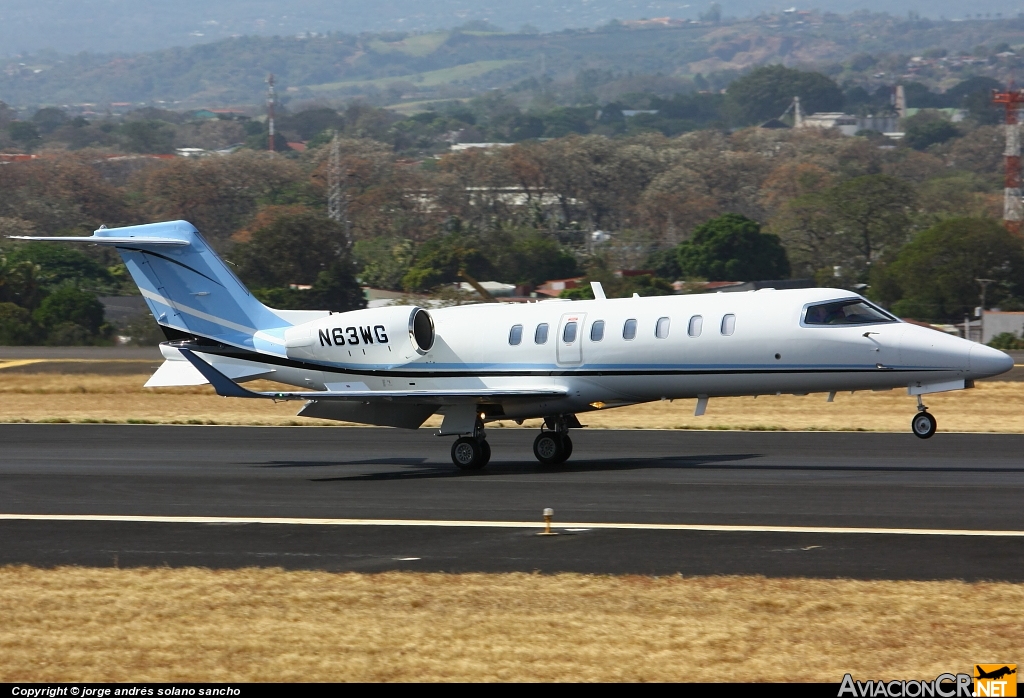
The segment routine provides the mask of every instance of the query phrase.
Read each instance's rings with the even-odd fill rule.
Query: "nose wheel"
[[[928,439],[935,433],[937,426],[937,421],[927,410],[927,408],[924,404],[921,395],[917,395],[917,408],[918,412],[913,418],[911,424],[912,432],[918,437],[922,439]]]
[[[921,411],[913,417],[911,424],[912,432],[918,437],[922,439],[927,439],[935,434],[937,427],[937,419],[926,411]]]

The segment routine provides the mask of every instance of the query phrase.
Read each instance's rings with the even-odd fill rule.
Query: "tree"
[[[30,261],[11,262],[10,258],[0,255],[0,302],[13,303],[29,310],[34,310],[45,295],[40,280],[40,267]]]
[[[88,343],[106,334],[109,329],[104,323],[104,310],[102,305],[93,294],[81,290],[71,285],[65,285],[47,296],[33,313],[33,319],[48,333],[47,344],[83,344]]]
[[[341,129],[344,125],[344,119],[335,110],[325,107],[319,107],[305,110],[280,119],[277,125],[281,131],[295,131],[302,141],[307,141],[328,129]]]
[[[145,170],[132,185],[141,201],[144,214],[157,219],[185,219],[193,224],[218,247],[226,245],[226,238],[250,220],[261,202],[276,203],[289,192],[300,188],[307,178],[296,164],[288,158],[272,157],[250,151],[240,151],[223,157],[197,158],[178,158],[162,166]]]
[[[910,213],[916,201],[916,195],[912,187],[905,182],[889,175],[866,175],[842,182],[827,193],[827,204],[839,229],[861,258],[860,263],[868,268],[884,250],[897,248],[903,244],[909,236],[911,226]]]
[[[481,242],[476,236],[462,230],[456,225],[454,230],[446,235],[435,238],[424,243],[417,252],[416,259],[402,280],[403,287],[410,291],[426,291],[441,284],[461,281],[460,272],[465,271],[478,280],[488,280],[494,274],[494,267],[481,250]]]
[[[26,148],[30,148],[40,142],[40,136],[38,130],[33,123],[22,121],[12,121],[8,128],[10,137],[12,140]]]
[[[931,113],[926,111],[917,114],[905,120],[905,132],[904,141],[908,146],[917,150],[924,150],[934,144],[943,143],[960,135],[960,130],[951,122],[939,114]]]
[[[978,305],[980,289],[976,279],[982,278],[995,280],[987,289],[987,299],[993,306],[1012,298],[1024,298],[1024,249],[1020,241],[994,219],[959,218],[944,221],[920,233],[899,252],[891,263],[872,270],[872,296],[889,305],[897,315],[940,321],[960,319]]]
[[[974,76],[964,80],[947,90],[945,96],[952,103],[948,106],[956,106],[966,108],[973,120],[980,124],[993,125],[1001,123],[1004,117],[1004,111],[1001,105],[992,105],[991,91],[1003,89],[1003,85],[993,78],[985,76]]]
[[[536,231],[530,231],[524,234],[510,236],[511,241],[505,236],[491,243],[488,256],[493,260],[496,280],[508,283],[528,283],[536,286],[549,279],[567,278],[579,275],[579,268],[575,257],[563,250],[553,238]]]
[[[38,335],[38,328],[33,321],[29,310],[10,302],[0,302],[0,345],[25,345],[34,343]]]
[[[319,213],[299,206],[271,208],[261,225],[252,232],[248,242],[236,246],[233,255],[238,268],[238,275],[248,284],[257,288],[287,288],[291,285],[313,285],[318,282],[321,273],[332,270],[337,262],[347,263],[350,277],[352,269],[342,226]]]
[[[756,69],[731,83],[727,91],[728,107],[739,123],[746,124],[760,123],[772,118],[777,118],[789,107],[794,97],[799,97],[805,113],[840,111],[843,106],[843,93],[834,81],[822,74],[791,69],[781,65],[772,65]]]
[[[819,193],[811,193],[787,201],[770,221],[770,230],[779,236],[794,267],[794,272],[801,277],[815,277],[832,275],[834,266],[843,266],[850,256],[848,246],[837,231],[837,225],[827,197]]]
[[[70,118],[67,113],[60,109],[55,107],[45,107],[37,111],[32,117],[31,121],[38,129],[41,134],[48,135],[52,133],[58,128],[69,122]]]
[[[353,253],[360,269],[359,276],[361,282],[369,287],[395,290],[401,290],[402,280],[408,270],[413,258],[414,248],[412,241],[408,240],[378,237],[370,239],[357,241],[353,246]]]
[[[174,132],[170,126],[160,121],[145,120],[143,121],[133,121],[123,124],[120,129],[125,148],[130,152],[152,154],[159,154],[174,153]]]
[[[37,265],[39,270],[36,276],[38,283],[48,288],[54,288],[70,283],[77,286],[85,285],[104,290],[109,290],[114,281],[109,271],[96,261],[70,246],[37,242],[22,245],[12,250],[7,256],[8,265],[16,265],[26,263]]]
[[[695,231],[691,240],[681,243],[678,248],[679,266],[684,276],[704,278],[713,281],[751,281],[786,278],[790,273],[790,265],[785,251],[776,235],[762,233],[758,223],[738,214],[724,214],[698,227]]]

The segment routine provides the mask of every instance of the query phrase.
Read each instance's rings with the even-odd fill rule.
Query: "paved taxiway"
[[[386,429],[213,427],[118,425],[0,425],[0,515],[68,515],[72,519],[0,519],[0,563],[114,565],[276,566],[335,570],[556,571],[710,574],[715,573],[870,578],[1024,580],[1024,535],[1006,535],[1024,531],[1024,435],[942,434],[923,442],[909,434],[632,431],[575,431],[573,460],[555,468],[540,467],[531,456],[532,430],[490,429],[493,462],[477,474],[459,473],[449,461],[450,438]],[[457,522],[537,522],[544,507],[553,507],[559,536],[541,537],[518,525],[468,527]],[[716,530],[587,527],[586,523],[712,525]],[[85,515],[162,517],[161,521],[83,520]],[[319,524],[246,522],[250,519],[332,519]],[[441,526],[372,524],[381,520],[455,522]],[[565,522],[577,522],[588,530],[564,531]],[[211,523],[186,522],[186,517],[215,517]],[[913,536],[922,529],[947,531]],[[888,532],[847,532],[853,528]]]

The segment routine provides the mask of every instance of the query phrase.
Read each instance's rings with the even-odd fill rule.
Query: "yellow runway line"
[[[28,359],[0,360],[0,370],[41,363],[140,363],[151,364],[163,359],[85,359],[63,358],[48,358],[44,359]]]
[[[241,524],[348,526],[402,526],[464,528],[543,528],[543,522],[467,520],[435,520],[311,518],[184,516],[109,515],[67,514],[0,514],[0,521],[6,520],[150,523]],[[775,526],[741,525],[688,524],[566,522],[557,524],[559,529],[600,529],[772,533],[921,535],[938,536],[1006,537],[1024,537],[1024,531],[1002,530],[837,527]]]

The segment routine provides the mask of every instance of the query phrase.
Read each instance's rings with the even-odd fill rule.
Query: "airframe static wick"
[[[165,361],[146,386],[212,384],[218,394],[230,397],[304,401],[300,416],[415,429],[436,412],[444,415],[439,434],[457,436],[451,452],[456,467],[481,469],[491,457],[484,426],[492,421],[544,418],[533,453],[544,465],[565,462],[573,448],[567,430],[581,426],[576,414],[663,399],[697,398],[696,414],[703,414],[710,397],[823,392],[830,402],[837,391],[906,388],[919,402],[910,427],[921,439],[933,436],[937,422],[921,401],[922,394],[971,388],[975,379],[1001,374],[1014,366],[1011,357],[995,349],[903,322],[854,293],[842,289],[761,290],[756,292],[607,299],[597,284],[595,301],[548,300],[522,304],[484,304],[428,310],[419,307],[395,306],[346,312],[277,310],[264,306],[243,285],[189,222],[175,221],[96,231],[92,237],[21,237],[17,239],[100,244],[116,247],[168,341],[160,345]],[[288,392],[252,392],[238,383],[263,377],[302,389]]]

